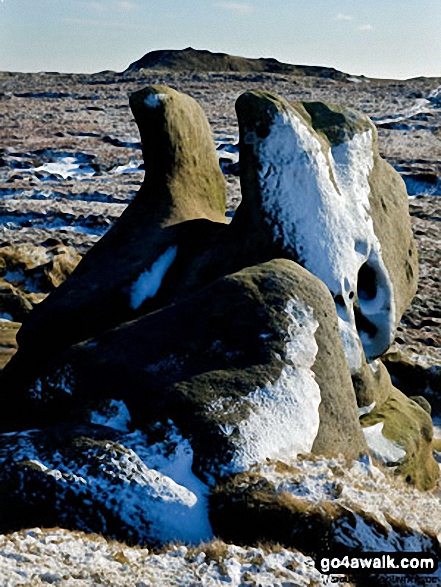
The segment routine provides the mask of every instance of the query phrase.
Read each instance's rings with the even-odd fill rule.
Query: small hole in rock
[[[351,301],[354,297],[354,293],[352,290],[349,294],[349,298]]]

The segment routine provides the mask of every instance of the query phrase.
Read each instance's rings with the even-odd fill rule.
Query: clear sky
[[[120,71],[149,51],[154,49],[195,47],[252,57],[274,57],[289,63],[331,66],[349,73],[378,77],[405,78],[419,76],[441,76],[441,0],[239,0],[235,1],[209,0],[0,0],[0,70],[23,71],[93,72],[109,69]]]

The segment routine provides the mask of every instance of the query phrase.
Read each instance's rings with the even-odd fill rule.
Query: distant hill
[[[143,69],[150,70],[158,70],[208,72],[246,72],[292,74],[323,77],[339,80],[346,80],[348,75],[333,68],[314,66],[294,65],[281,62],[273,58],[264,58],[254,59],[231,55],[224,53],[214,53],[207,50],[199,50],[189,47],[182,50],[158,50],[149,52],[140,59],[130,64],[126,71],[131,72],[139,71]]]

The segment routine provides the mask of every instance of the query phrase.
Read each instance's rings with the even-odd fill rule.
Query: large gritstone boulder
[[[238,230],[249,228],[270,234],[270,240],[278,246],[280,255],[296,260],[325,283],[334,297],[351,371],[356,372],[361,366],[362,355],[359,343],[360,339],[368,361],[380,356],[392,342],[395,328],[416,290],[417,280],[417,255],[412,237],[405,186],[398,173],[379,156],[375,128],[368,118],[351,110],[318,103],[297,103],[292,105],[273,94],[262,92],[247,92],[238,99],[236,106],[240,128],[240,161],[243,202],[234,220]]]
[[[251,465],[273,458],[290,461],[298,454],[312,452],[329,456],[341,454],[354,459],[367,450],[358,420],[355,397],[339,334],[337,318],[332,298],[323,283],[290,260],[275,260],[220,279],[181,302],[126,324],[68,350],[22,394],[13,396],[15,420],[10,427],[40,425],[76,418],[86,404],[107,397],[124,400],[131,414],[132,424],[149,432],[162,422],[165,426],[170,419],[190,442],[195,453],[195,470],[207,479],[248,469]]]
[[[208,121],[200,106],[191,98],[166,87],[153,86],[132,94],[130,104],[141,134],[146,169],[144,182],[138,194],[111,230],[88,252],[70,278],[35,310],[23,326],[18,337],[20,352],[16,359],[24,361],[16,367],[16,374],[21,371],[26,357],[28,373],[32,364],[41,361],[43,352],[47,355],[85,339],[160,305],[161,288],[166,286],[167,272],[174,262],[180,247],[207,246],[207,225],[225,222],[225,181],[219,166],[214,142]]]

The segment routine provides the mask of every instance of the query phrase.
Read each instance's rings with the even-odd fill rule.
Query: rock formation
[[[290,500],[287,505],[265,478],[266,467],[275,462],[288,476],[305,455],[352,460],[372,466],[369,455],[420,489],[433,488],[439,472],[432,453],[432,424],[425,404],[407,398],[394,387],[378,358],[389,348],[397,324],[416,289],[417,259],[408,217],[405,188],[395,171],[379,157],[373,123],[354,111],[318,103],[290,103],[267,92],[247,92],[236,102],[240,131],[240,171],[243,200],[230,225],[225,222],[225,189],[207,119],[193,100],[165,87],[152,86],[131,96],[131,107],[140,129],[147,174],[142,189],[114,226],[83,259],[70,277],[30,314],[18,336],[19,350],[3,373],[2,429],[15,432],[3,437],[5,503],[0,520],[8,530],[26,523],[55,524],[101,532],[126,540],[153,543],[174,538],[196,540],[212,535],[206,501],[209,492],[223,496],[210,510],[217,527],[227,536],[230,521],[218,521],[223,507],[230,519],[236,510],[248,524],[249,509],[260,510],[259,500],[299,527],[288,536],[276,534],[270,538],[288,543],[296,531],[327,526],[318,510],[301,516]],[[352,523],[339,504],[328,511],[333,538]],[[117,401],[128,414],[125,425],[99,416],[100,406]],[[195,534],[188,536],[178,530],[198,511]],[[87,504],[73,511],[65,503],[80,497]],[[115,517],[115,507],[127,500],[132,504]],[[161,457],[180,454],[173,466]],[[140,506],[142,491],[153,499]],[[252,476],[263,471],[264,483]],[[173,451],[163,448],[173,438]],[[34,487],[41,488],[41,495],[33,496]],[[25,431],[38,426],[39,433]]]
[[[135,425],[147,428],[171,419],[192,443],[202,473],[216,478],[223,469],[236,472],[267,458],[290,458],[299,453],[311,451],[329,456],[342,454],[355,459],[367,449],[358,423],[355,398],[339,335],[336,313],[329,292],[319,280],[293,262],[286,260],[275,260],[220,279],[183,301],[138,319],[74,347],[65,353],[16,400],[21,421],[50,423],[71,418],[86,402],[105,397],[122,399],[128,407]]]
[[[24,371],[31,374],[44,359],[61,349],[135,317],[140,307],[145,312],[161,305],[161,286],[166,287],[166,275],[181,249],[206,248],[212,222],[220,231],[225,220],[225,181],[219,166],[209,124],[200,106],[191,98],[166,87],[154,86],[131,95],[130,104],[140,131],[146,168],[144,183],[134,200],[111,229],[93,248],[81,262],[70,278],[36,309],[22,327],[18,336],[20,348],[20,364],[11,363],[9,369],[14,369],[15,379]]]

